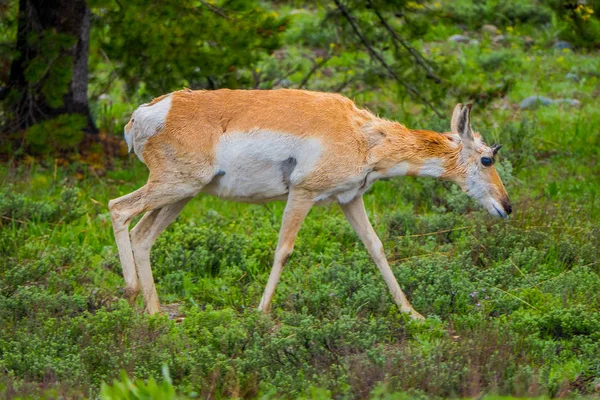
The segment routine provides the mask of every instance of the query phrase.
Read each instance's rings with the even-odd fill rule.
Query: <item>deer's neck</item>
[[[447,179],[452,178],[452,172],[457,163],[460,152],[459,146],[446,136],[435,132],[422,130],[411,130],[397,123],[385,121],[381,125],[376,127],[376,132],[380,132],[381,138],[380,142],[371,149],[369,155],[373,169],[379,171],[383,177],[389,177],[409,175],[414,176],[426,176]]]

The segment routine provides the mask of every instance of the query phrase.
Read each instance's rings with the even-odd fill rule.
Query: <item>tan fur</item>
[[[361,195],[376,179],[397,174],[434,176],[455,181],[467,191],[472,183],[474,170],[491,185],[498,200],[508,204],[508,196],[494,168],[480,169],[479,158],[492,152],[470,128],[470,106],[457,105],[453,113],[451,132],[442,134],[425,130],[411,130],[399,123],[379,118],[368,111],[358,108],[351,100],[336,94],[297,90],[245,91],[234,90],[198,91],[185,89],[171,94],[170,107],[159,132],[149,137],[143,146],[143,158],[150,171],[148,183],[137,191],[109,202],[115,235],[127,284],[126,293],[133,299],[142,287],[148,313],[157,312],[159,307],[149,262],[150,247],[158,235],[179,213],[187,201],[216,179],[215,163],[217,145],[222,136],[268,132],[273,135],[288,135],[309,141],[315,139],[322,150],[321,156],[306,176],[289,188],[286,207],[272,271],[259,308],[268,312],[274,291],[301,224],[312,206],[324,199],[337,197],[348,219],[380,269],[396,302],[415,318],[422,318],[412,307],[400,289],[386,261],[381,244],[368,220]],[[147,213],[128,238],[126,233],[132,219],[143,211]],[[163,95],[141,107],[154,105],[170,95]],[[134,123],[132,119],[124,129],[129,133]],[[367,180],[372,172],[375,179]]]
[[[312,177],[303,184],[304,190],[319,191],[335,185],[362,168],[369,166],[376,170],[384,170],[402,161],[409,161],[413,166],[410,175],[416,175],[423,160],[434,157],[447,159],[446,163],[448,172],[442,178],[451,179],[463,171],[457,170],[456,159],[460,150],[445,136],[435,132],[423,130],[411,130],[398,123],[381,119],[366,110],[360,109],[349,99],[336,94],[284,89],[272,91],[240,91],[223,89],[216,91],[192,91],[186,90],[173,93],[172,105],[163,131],[149,140],[144,151],[144,158],[151,171],[165,169],[164,148],[168,147],[176,158],[183,159],[193,168],[209,169],[212,162],[215,145],[222,134],[234,132],[247,132],[257,128],[306,137],[317,137],[322,140],[330,154],[320,163]],[[162,96],[149,103],[154,104],[166,96]]]
[[[360,128],[375,118],[371,113],[357,108],[352,101],[340,95],[296,90],[256,91],[237,91],[224,89],[216,91],[181,91],[173,93],[172,105],[163,131],[149,140],[144,151],[144,158],[150,170],[164,168],[163,151],[165,144],[172,147],[178,157],[195,160],[202,165],[209,166],[213,159],[215,146],[220,136],[226,133],[242,133],[258,129],[267,130],[306,137],[318,137],[329,150],[335,150],[335,157],[319,165],[306,188],[312,190],[323,189],[342,180],[357,167],[365,162],[368,145],[367,139]]]

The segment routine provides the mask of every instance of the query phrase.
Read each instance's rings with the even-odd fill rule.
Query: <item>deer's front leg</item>
[[[308,192],[292,189],[289,194],[287,203],[284,212],[272,269],[263,295],[260,303],[258,309],[266,313],[269,311],[271,302],[278,282],[285,264],[292,252],[297,235],[301,225],[314,203],[312,199],[312,195]]]
[[[369,221],[366,212],[362,196],[360,196],[345,204],[340,204],[343,211],[347,219],[367,249],[371,257],[378,267],[395,301],[400,307],[401,311],[409,313],[413,319],[424,319],[424,317],[416,311],[411,306],[396,280],[385,256],[382,243],[381,242]]]

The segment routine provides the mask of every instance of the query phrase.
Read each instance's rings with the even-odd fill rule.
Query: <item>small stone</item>
[[[580,105],[580,101],[576,99],[562,98],[558,98],[560,99],[556,99],[552,102],[559,103],[565,103],[570,105],[576,107]]]
[[[573,73],[567,73],[565,76],[566,79],[571,80],[575,82],[578,82],[580,78],[579,77],[577,74]]]
[[[562,50],[567,49],[572,50],[573,48],[571,44],[569,42],[560,40],[554,43],[553,48],[558,50]]]
[[[521,101],[519,105],[520,109],[534,109],[541,105],[545,106],[549,105],[553,103],[553,100],[547,97],[534,95],[535,96],[530,96]]]
[[[484,24],[481,29],[482,32],[491,34],[495,34],[498,32],[498,28],[494,25],[490,24]]]
[[[494,44],[501,44],[505,42],[506,40],[506,36],[504,35],[496,35],[492,40]]]
[[[458,34],[457,34],[449,37],[448,40],[453,42],[460,43],[468,43],[470,40],[470,38],[466,36]]]
[[[292,82],[288,79],[283,79],[279,82],[279,86],[284,87],[282,88],[287,88],[291,86],[292,86]]]

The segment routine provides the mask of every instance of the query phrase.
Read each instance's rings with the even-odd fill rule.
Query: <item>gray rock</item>
[[[280,86],[284,88],[288,88],[292,86],[292,82],[288,79],[282,79],[279,83]]]
[[[530,96],[521,101],[519,105],[520,109],[534,109],[541,105],[545,106],[549,105],[553,103],[553,100],[547,97],[534,95],[535,96]]]
[[[484,24],[481,29],[481,31],[485,33],[494,34],[494,35],[497,33],[498,29],[495,25],[489,24]]]
[[[448,40],[453,42],[460,43],[469,43],[470,39],[469,37],[462,35],[456,34],[458,35],[453,35],[448,38]]]
[[[565,76],[566,79],[571,80],[575,82],[578,82],[580,78],[579,77],[577,74],[573,73],[567,73]]]
[[[541,105],[546,106],[553,104],[563,103],[575,107],[579,106],[581,104],[579,100],[575,99],[566,98],[552,99],[542,96],[533,95],[535,96],[530,96],[521,101],[519,105],[520,109],[535,109]]]
[[[565,103],[575,107],[579,106],[581,104],[579,100],[575,99],[563,98],[558,98],[560,99],[556,99],[552,102],[557,103]]]
[[[569,42],[560,40],[554,43],[553,48],[559,50],[567,49],[572,50],[573,48],[571,44]]]
[[[506,40],[506,36],[504,35],[496,35],[492,40],[494,44],[501,44],[505,42]]]

